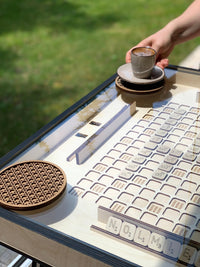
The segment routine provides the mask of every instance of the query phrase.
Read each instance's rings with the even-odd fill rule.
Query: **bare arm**
[[[200,35],[200,0],[195,0],[186,10],[183,14],[178,17],[167,24],[165,28],[168,31],[171,36],[172,41],[175,45],[187,41],[196,37]]]
[[[171,21],[163,28],[154,34],[141,41],[137,46],[152,46],[156,50],[158,55],[157,60],[157,64],[164,68],[168,63],[167,57],[169,56],[173,49],[175,45],[179,44],[194,38],[200,35],[200,0],[195,0],[180,16]],[[130,62],[130,49],[126,55],[126,63]]]

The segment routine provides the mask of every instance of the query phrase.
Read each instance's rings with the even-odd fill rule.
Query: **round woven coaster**
[[[67,183],[65,173],[56,165],[48,162],[42,161],[26,161],[9,166],[1,171],[0,172],[0,205],[6,208],[18,210],[26,210],[38,208],[45,206],[49,204],[58,198],[64,191]]]

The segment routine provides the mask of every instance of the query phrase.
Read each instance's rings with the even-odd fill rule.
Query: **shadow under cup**
[[[132,70],[135,77],[143,79],[148,78],[151,76],[152,68],[153,70],[156,60],[156,52],[153,48],[149,47],[136,47],[131,50],[131,60]]]

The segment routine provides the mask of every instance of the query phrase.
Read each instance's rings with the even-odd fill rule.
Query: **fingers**
[[[169,60],[167,59],[161,59],[160,61],[156,63],[157,66],[163,69],[168,66],[169,62]]]
[[[131,61],[131,50],[135,47],[133,47],[130,49],[129,50],[126,54],[125,61],[126,63],[130,63]]]
[[[147,47],[147,46],[151,47],[156,51],[157,51],[157,47],[154,47],[153,43],[152,45],[152,41],[150,37],[148,38],[147,38],[143,40],[135,46],[128,50],[127,54],[126,52],[126,55],[125,59],[126,63],[130,63],[131,61],[131,50],[136,47]]]

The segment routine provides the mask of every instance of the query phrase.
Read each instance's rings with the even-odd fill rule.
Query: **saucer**
[[[121,66],[117,69],[117,72],[120,77],[121,78],[126,81],[130,83],[139,84],[150,84],[155,83],[163,79],[164,77],[164,72],[160,67],[156,66],[155,65],[152,71],[151,77],[147,79],[141,79],[134,76],[132,70],[131,63],[128,63]]]
[[[164,87],[164,83],[165,83],[164,79],[161,80],[155,83],[147,84],[136,84],[127,82],[122,79],[120,78],[122,77],[117,76],[115,80],[115,82],[116,88],[117,88],[127,93],[136,94],[146,94],[156,92],[160,90]]]

